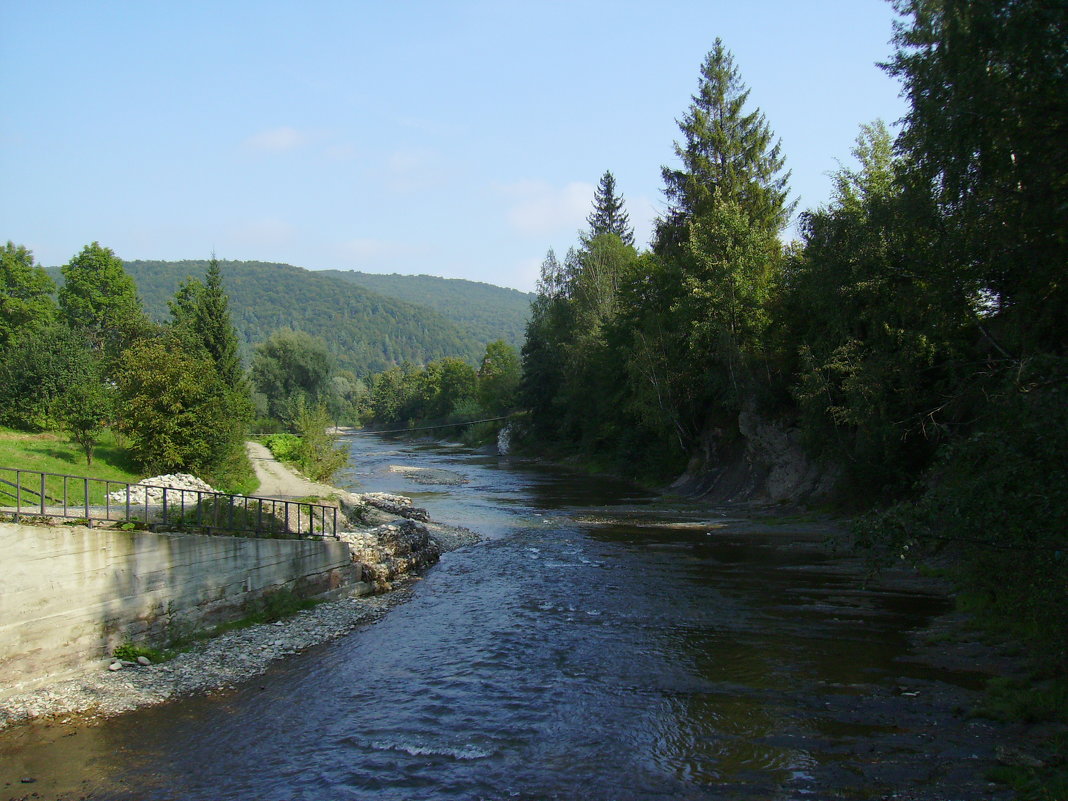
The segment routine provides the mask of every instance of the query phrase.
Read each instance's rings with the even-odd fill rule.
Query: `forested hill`
[[[379,294],[409,303],[430,307],[485,342],[502,339],[519,349],[522,345],[534,295],[485,283],[426,275],[372,274],[355,271],[323,270],[321,274],[333,276],[369,289]]]
[[[285,326],[324,338],[340,367],[364,375],[407,361],[419,364],[453,355],[475,364],[489,341],[510,336],[508,329],[480,336],[429,308],[387,297],[336,276],[284,264],[243,261],[220,261],[225,289],[229,296],[232,318],[246,358],[253,344],[264,341],[274,331]],[[168,303],[183,280],[191,276],[202,280],[209,262],[201,260],[173,261],[127,261],[124,268],[135,279],[146,312],[159,322],[169,318]],[[57,281],[63,281],[58,268],[48,270]]]

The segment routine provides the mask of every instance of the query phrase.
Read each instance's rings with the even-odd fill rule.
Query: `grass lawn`
[[[112,432],[105,432],[95,450],[92,465],[87,465],[84,453],[64,435],[51,432],[29,433],[0,427],[0,469],[0,478],[10,482],[14,481],[13,469],[64,474],[131,483],[135,483],[145,476],[137,472],[126,450],[118,446]],[[0,506],[13,502],[12,487],[0,483]],[[61,498],[62,480],[49,478],[47,486],[49,495]],[[78,482],[72,482],[69,489],[71,503],[81,502],[82,491]],[[91,502],[98,502],[103,499],[104,485],[93,483],[91,493]],[[23,486],[32,489],[39,489],[40,483],[27,476],[22,479]],[[26,496],[23,501],[33,503],[33,496]]]

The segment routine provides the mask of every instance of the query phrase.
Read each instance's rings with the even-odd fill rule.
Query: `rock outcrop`
[[[803,450],[799,429],[781,421],[771,420],[750,409],[740,411],[735,432],[710,427],[704,432],[697,452],[691,459],[686,471],[672,486],[673,491],[721,503],[740,502],[763,503],[804,503],[828,495],[833,489],[840,473],[836,466],[816,462]]]
[[[379,593],[390,591],[397,580],[422,570],[436,563],[443,552],[477,541],[477,535],[465,529],[431,522],[426,510],[415,506],[410,498],[384,493],[355,493],[343,492],[338,495],[340,507],[348,523],[347,530],[338,532],[338,537],[351,548],[353,561],[359,565],[366,592]]]
[[[353,560],[361,565],[362,578],[375,593],[386,592],[392,589],[394,581],[430,566],[438,561],[442,552],[424,524],[408,519],[401,520],[361,531],[339,532],[339,538],[350,545]]]

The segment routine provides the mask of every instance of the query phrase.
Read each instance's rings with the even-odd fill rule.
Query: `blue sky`
[[[41,265],[61,265],[95,239],[126,259],[225,259],[279,261],[304,267],[443,275],[530,290],[548,247],[563,255],[585,223],[594,187],[605,169],[613,170],[642,244],[648,242],[653,220],[664,208],[660,166],[674,163],[673,147],[704,57],[718,35],[732,52],[751,95],[782,142],[799,210],[826,202],[831,187],[827,174],[848,157],[860,125],[879,117],[893,123],[906,113],[898,84],[874,65],[890,56],[893,10],[884,0],[614,1],[271,2],[234,0],[166,2],[0,0],[0,84],[5,103],[0,138],[0,238],[30,247]]]

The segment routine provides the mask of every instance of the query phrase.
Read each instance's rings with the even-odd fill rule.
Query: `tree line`
[[[488,344],[478,369],[458,358],[444,358],[420,367],[407,362],[374,375],[370,378],[368,391],[359,404],[359,417],[362,422],[384,429],[408,429],[431,425],[457,424],[456,432],[472,443],[495,438],[501,424],[466,425],[507,415],[516,409],[521,373],[519,352],[504,340],[498,340]]]
[[[861,537],[874,551],[895,557],[951,550],[959,556],[963,586],[1050,652],[1063,668],[1068,647],[1068,461],[1068,339],[1066,109],[1066,13],[1064,7],[1034,0],[901,0],[893,56],[883,68],[900,80],[911,107],[895,138],[880,120],[862,126],[853,152],[857,165],[836,170],[830,202],[800,214],[800,241],[782,242],[792,211],[784,152],[763,113],[754,105],[731,52],[718,39],[701,66],[697,89],[680,121],[675,164],[662,169],[667,210],[657,221],[650,249],[638,250],[611,172],[602,177],[587,228],[561,262],[551,250],[545,259],[522,356],[521,400],[531,414],[525,436],[531,446],[568,452],[655,481],[677,476],[698,452],[720,459],[744,447],[737,420],[743,411],[799,428],[811,455],[841,469],[837,502],[869,513],[857,525]]]
[[[250,371],[243,366],[218,260],[209,261],[203,280],[189,276],[169,300],[169,320],[155,324],[145,314],[133,280],[113,251],[94,241],[62,267],[63,284],[58,288],[27,248],[8,242],[0,253],[0,424],[24,431],[65,431],[80,445],[90,466],[96,444],[107,428],[121,435],[132,458],[146,474],[192,472],[225,491],[248,491],[256,481],[244,445],[251,430],[295,432],[314,445],[315,453],[302,453],[301,463],[319,479],[325,479],[318,466],[338,463],[329,443],[323,443],[321,434],[333,422],[352,420],[365,385],[350,371],[338,371],[324,341],[299,330],[279,329],[255,347]]]

